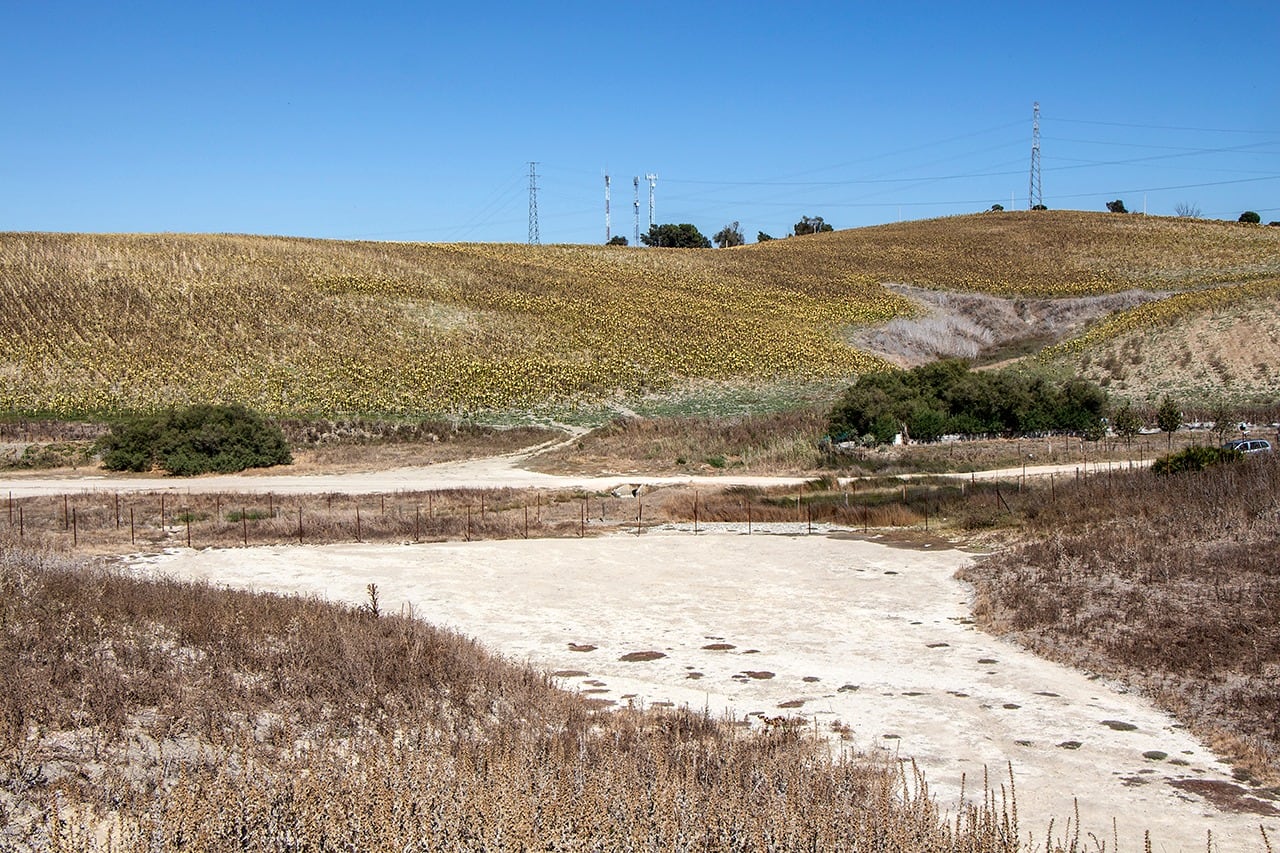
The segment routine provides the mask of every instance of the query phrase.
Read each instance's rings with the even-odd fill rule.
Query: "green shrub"
[[[1059,430],[1101,436],[1107,399],[1100,387],[1077,377],[1058,382],[1012,371],[972,371],[964,360],[940,360],[908,370],[889,370],[866,374],[845,392],[829,416],[829,435],[838,442],[869,434],[875,443],[889,442],[904,426],[911,439],[933,442],[945,434],[1013,434]]]
[[[1238,221],[1242,223],[1253,224],[1259,224],[1261,221],[1261,217],[1257,212],[1251,211],[1246,211],[1240,215]]]
[[[1152,472],[1161,475],[1168,475],[1202,470],[1207,467],[1221,463],[1237,461],[1244,456],[1239,450],[1226,448],[1193,446],[1172,454],[1160,457],[1152,464]]]
[[[279,427],[269,423],[260,415],[241,406],[200,405],[159,414],[123,419],[112,424],[110,432],[98,442],[104,465],[107,469],[146,472],[158,467],[173,475],[188,476],[212,472],[231,473],[249,468],[288,464],[292,461],[287,443]]]

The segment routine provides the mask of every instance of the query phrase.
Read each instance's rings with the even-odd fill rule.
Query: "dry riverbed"
[[[838,532],[805,537],[779,526],[769,531],[663,529],[591,539],[189,550],[133,558],[136,569],[265,590],[307,593],[355,603],[367,600],[366,584],[377,583],[384,610],[408,608],[426,620],[471,635],[498,652],[552,673],[565,685],[605,705],[679,703],[752,722],[791,717],[855,750],[885,750],[920,763],[940,800],[953,809],[964,776],[969,793],[981,788],[984,773],[1006,786],[1010,762],[1015,774],[1020,825],[1042,843],[1051,816],[1058,835],[1077,804],[1083,829],[1111,842],[1114,818],[1122,850],[1142,849],[1142,831],[1150,829],[1154,850],[1203,850],[1207,832],[1226,849],[1263,849],[1258,826],[1280,837],[1280,815],[1266,802],[1239,793],[1226,766],[1165,713],[1086,674],[1048,662],[975,629],[970,620],[971,590],[952,575],[971,556],[944,548],[903,548]]]

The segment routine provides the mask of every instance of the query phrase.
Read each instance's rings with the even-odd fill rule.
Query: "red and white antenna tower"
[[[654,190],[658,176],[653,173],[647,173],[645,177],[649,185],[649,194],[648,198],[649,204],[649,222],[650,230],[655,226],[655,213]]]
[[[611,223],[610,200],[610,176],[606,171],[604,174],[604,204],[606,237],[605,241],[606,245],[611,239]]]
[[[639,229],[640,225],[639,178],[638,176],[633,178],[634,201],[633,199],[634,227],[633,245],[640,245],[640,233]]]

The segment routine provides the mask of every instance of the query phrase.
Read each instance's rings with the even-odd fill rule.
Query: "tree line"
[[[1009,370],[974,372],[964,359],[946,359],[907,370],[888,370],[865,374],[845,392],[829,416],[829,435],[834,442],[853,441],[869,445],[891,442],[898,434],[916,441],[935,441],[946,435],[1018,434],[1057,431],[1076,432],[1088,438],[1101,438],[1105,431],[1104,417],[1108,412],[1107,394],[1097,385],[1081,378],[1056,380]],[[1128,408],[1116,413],[1135,434],[1141,426],[1141,420]]]
[[[669,223],[652,225],[647,232],[640,234],[640,240],[645,246],[673,248],[710,248],[713,242],[717,247],[722,248],[744,245],[746,241],[739,222],[735,221],[726,225],[709,239],[701,233],[695,225],[688,223]],[[800,236],[834,231],[833,227],[820,216],[814,217],[804,216],[795,225],[788,236]],[[628,242],[625,236],[618,235],[611,238],[606,245],[627,246]],[[766,242],[776,238],[760,230],[757,235],[757,242]]]

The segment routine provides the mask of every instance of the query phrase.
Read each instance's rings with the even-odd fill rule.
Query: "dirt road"
[[[297,475],[285,467],[249,473],[181,478],[158,476],[106,475],[95,473],[53,476],[43,475],[14,475],[0,479],[0,497],[11,495],[15,498],[55,495],[91,491],[114,493],[169,492],[180,494],[239,493],[252,494],[367,494],[489,488],[581,489],[593,492],[607,492],[621,485],[688,485],[711,489],[735,486],[797,486],[807,481],[802,477],[731,475],[703,476],[649,476],[622,472],[595,476],[562,476],[530,471],[520,466],[533,452],[523,451],[515,454],[424,466],[352,473]],[[1149,462],[1124,462],[1030,466],[964,474],[942,475],[960,479],[1013,479],[1021,477],[1072,476],[1077,472],[1093,474],[1150,464]]]

